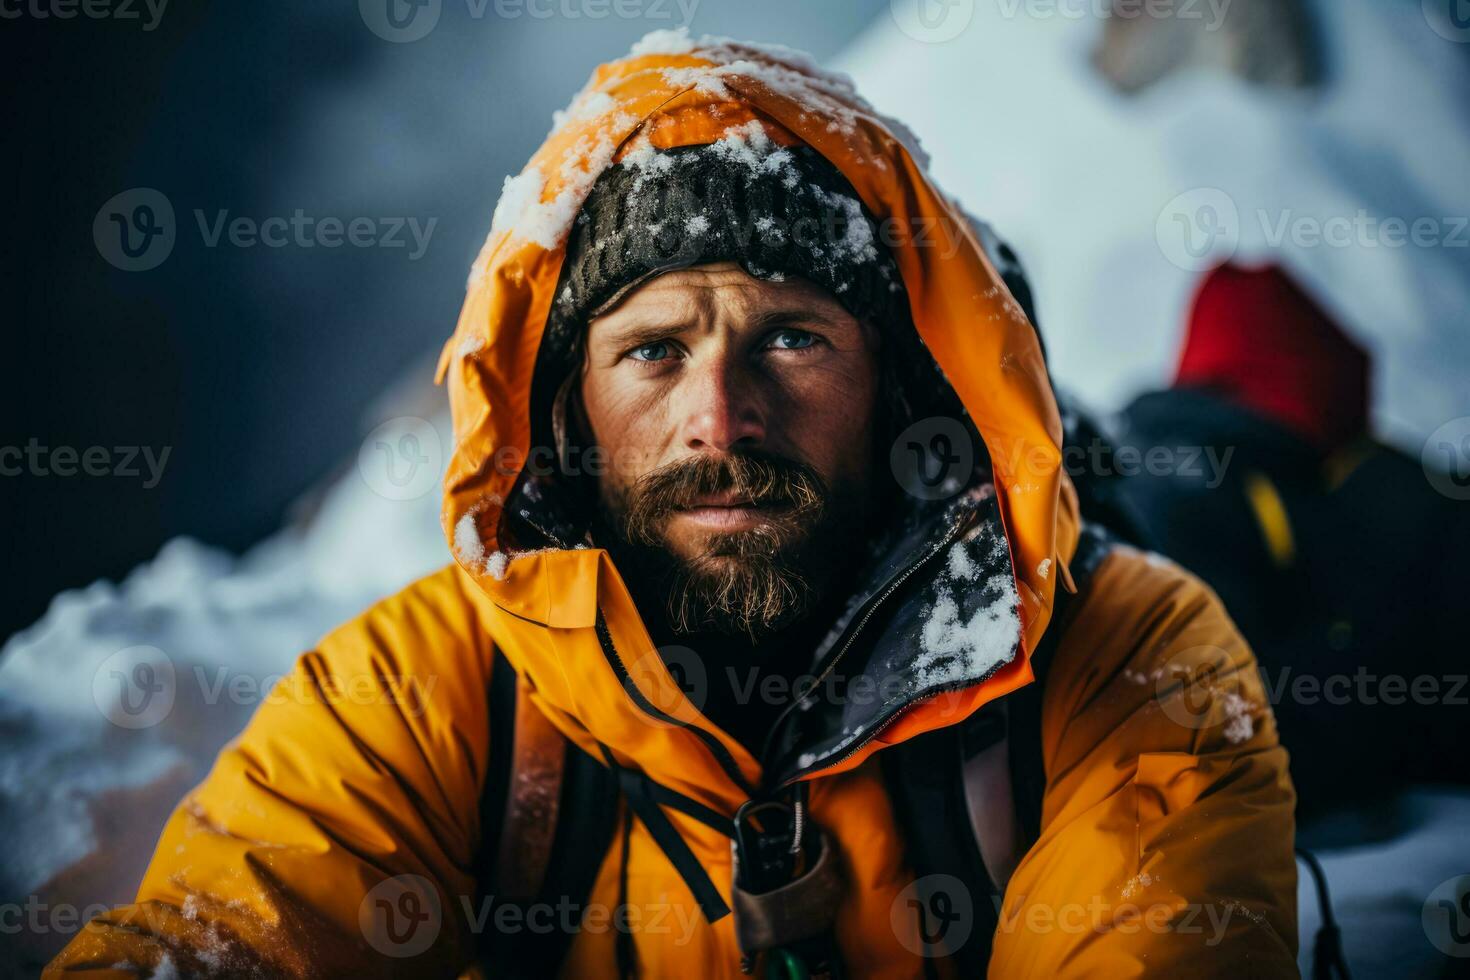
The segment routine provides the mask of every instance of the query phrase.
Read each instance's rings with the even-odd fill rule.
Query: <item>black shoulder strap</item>
[[[486,978],[554,977],[577,932],[586,902],[615,833],[619,793],[618,776],[567,739],[563,739],[565,756],[560,769],[561,787],[543,786],[540,790],[557,793],[559,804],[547,814],[555,824],[542,883],[534,897],[496,895],[494,862],[500,846],[516,753],[517,711],[537,710],[521,700],[516,671],[503,657],[496,655],[490,683],[490,754],[481,801],[482,835],[477,870],[482,895],[474,912],[479,925],[479,963]],[[516,924],[513,929],[497,929],[498,920]],[[512,912],[505,912],[505,906],[519,906]]]

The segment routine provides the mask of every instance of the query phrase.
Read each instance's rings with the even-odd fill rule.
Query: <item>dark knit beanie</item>
[[[639,285],[663,272],[723,261],[735,261],[756,279],[774,280],[797,275],[825,289],[856,318],[870,322],[886,335],[896,327],[912,336],[907,299],[897,267],[880,234],[879,225],[839,170],[808,146],[779,147],[758,133],[753,140],[737,139],[660,151],[646,143],[603,172],[594,184],[571,231],[561,278],[543,342],[543,356],[570,370],[586,323]]]

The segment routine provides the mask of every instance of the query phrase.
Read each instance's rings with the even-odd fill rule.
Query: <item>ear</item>
[[[585,372],[585,366],[571,373],[559,388],[552,405],[552,429],[560,470],[568,473],[571,451],[575,447],[579,452],[593,443],[591,428],[580,394],[582,377]]]
[[[865,316],[858,321],[871,351],[878,353],[884,349],[884,330],[870,318]]]
[[[568,404],[574,390],[579,387],[579,375],[574,372],[564,380],[553,399],[551,424],[557,459],[561,471],[566,472],[568,465],[570,443],[568,429]]]

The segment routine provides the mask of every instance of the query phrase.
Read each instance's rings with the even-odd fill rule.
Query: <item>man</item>
[[[1371,437],[1371,356],[1286,271],[1272,265],[1253,269],[1228,263],[1206,274],[1193,301],[1174,385],[1139,397],[1124,411],[1120,443],[1143,449],[1152,446],[1203,448],[1226,464],[1137,473],[1116,483],[1154,542],[1216,589],[1260,659],[1284,740],[1292,749],[1292,774],[1303,820],[1328,814],[1345,803],[1382,804],[1392,791],[1411,783],[1470,782],[1470,761],[1437,747],[1464,744],[1469,735],[1460,607],[1467,588],[1464,559],[1470,536],[1463,503],[1436,489],[1420,464]],[[1432,463],[1444,467],[1443,485],[1452,489],[1459,447],[1432,445]]]
[[[660,32],[596,73],[520,176],[509,179],[440,373],[448,378],[456,432],[443,513],[455,562],[323,639],[169,821],[135,904],[94,921],[51,966],[54,974],[136,964],[198,972],[346,975],[738,976],[745,970],[815,976],[1208,974],[1292,974],[1295,944],[1292,790],[1250,653],[1209,591],[1176,567],[1083,530],[1061,462],[1060,425],[1036,335],[959,211],[935,189],[899,128],[794,53]]]

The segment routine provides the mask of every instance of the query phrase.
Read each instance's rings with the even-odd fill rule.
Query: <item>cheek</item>
[[[866,480],[871,470],[878,383],[876,365],[866,358],[859,363],[835,365],[832,369],[797,374],[784,388],[784,436],[799,450],[802,457],[817,468],[828,481],[834,484]]]
[[[655,396],[651,387],[616,378],[616,371],[593,371],[583,377],[582,400],[593,442],[601,449],[607,476],[614,486],[626,486],[654,466],[667,440],[666,400]]]

